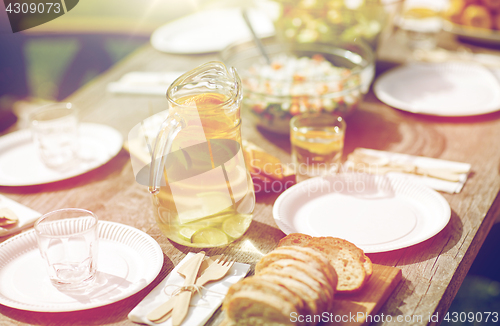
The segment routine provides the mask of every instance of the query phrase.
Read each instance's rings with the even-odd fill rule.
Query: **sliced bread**
[[[337,290],[339,292],[354,292],[360,290],[364,284],[366,275],[363,265],[361,263],[353,254],[339,246],[323,246],[319,244],[310,244],[309,247],[321,253],[328,258],[331,264],[337,273],[338,277]]]
[[[280,297],[282,301],[286,301],[292,304],[296,308],[298,313],[304,313],[304,303],[303,299],[294,292],[285,287],[278,284],[265,279],[254,276],[253,277],[249,277],[241,281],[234,284],[229,288],[225,298],[224,305],[227,305],[230,301],[232,296],[237,293],[241,291],[259,291],[276,295]]]
[[[322,285],[319,281],[317,281],[308,274],[299,269],[292,265],[284,267],[276,265],[277,262],[270,265],[262,271],[259,275],[263,275],[267,273],[274,274],[278,274],[282,276],[286,275],[289,278],[293,279],[302,283],[309,287],[317,295],[313,298],[317,303],[319,312],[327,311],[331,306],[333,299],[331,295]]]
[[[298,260],[306,263],[312,268],[322,271],[327,278],[328,282],[334,287],[337,281],[337,273],[326,257],[313,249],[305,247],[291,246],[286,246],[284,247],[279,247],[263,257],[261,259],[257,264],[255,270],[257,274],[262,269],[263,269],[272,263],[281,259],[287,259]]]
[[[362,264],[365,269],[366,274],[369,279],[373,271],[372,264],[371,260],[366,256],[362,250],[352,243],[346,240],[338,238],[332,237],[316,237],[309,240],[310,243],[314,243],[321,244],[325,246],[339,246],[349,251],[357,257]]]
[[[298,280],[294,277],[278,270],[273,270],[269,269],[271,270],[266,270],[266,272],[258,275],[258,277],[270,281],[286,288],[294,292],[302,298],[304,302],[304,315],[312,315],[321,313],[321,305],[319,295],[312,288],[305,284],[302,280]]]
[[[299,260],[311,265],[314,268],[323,270],[326,275],[333,272],[338,280],[336,287],[337,292],[355,292],[362,288],[365,282],[366,274],[363,266],[359,260],[351,253],[347,250],[338,246],[324,246],[322,243],[318,244],[311,242],[307,247],[293,246],[289,246],[279,247],[262,258],[256,265],[256,273],[270,265],[276,261],[286,259]]]
[[[289,268],[291,267],[299,272],[304,274],[308,277],[311,278],[320,285],[319,291],[323,292],[327,295],[327,299],[331,302],[334,298],[335,288],[336,290],[336,284],[331,284],[327,279],[323,271],[312,268],[304,262],[295,260],[287,259],[282,259],[271,264],[266,268],[271,268],[294,272]]]
[[[280,296],[259,290],[253,290],[249,291],[240,291],[231,296],[231,297],[225,305],[226,318],[234,321],[237,326],[266,326],[305,325],[305,323],[293,323],[290,316],[297,313],[296,309],[290,302],[281,300]]]

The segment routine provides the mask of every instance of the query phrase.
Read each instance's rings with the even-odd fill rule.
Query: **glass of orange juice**
[[[290,122],[290,133],[292,149],[292,158],[296,173],[296,181],[300,182],[312,177],[321,176],[327,173],[337,171],[339,167],[343,151],[346,126],[345,122],[342,117],[330,114],[323,114],[306,114],[293,117]]]

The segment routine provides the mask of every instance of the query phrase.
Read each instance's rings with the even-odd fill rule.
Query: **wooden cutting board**
[[[331,325],[356,326],[367,325],[376,320],[376,316],[378,311],[383,305],[397,285],[401,280],[402,276],[401,269],[389,266],[373,264],[373,273],[370,279],[361,292],[355,294],[345,295],[337,295],[331,313],[322,325]],[[353,314],[356,317],[352,318]]]

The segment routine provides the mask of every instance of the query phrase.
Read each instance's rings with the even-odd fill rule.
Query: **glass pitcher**
[[[208,62],[178,78],[167,90],[167,97],[169,104],[169,116],[162,124],[153,149],[150,173],[149,190],[153,196],[153,203],[158,226],[169,239],[180,244],[193,247],[213,247],[225,245],[242,236],[250,225],[255,204],[255,195],[252,180],[244,160],[241,139],[241,123],[240,112],[242,96],[241,82],[234,68],[228,69],[220,62]]]

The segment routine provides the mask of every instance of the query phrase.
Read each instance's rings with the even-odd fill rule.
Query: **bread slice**
[[[308,241],[314,237],[305,234],[299,233],[290,233],[279,241],[278,246],[278,247],[287,246],[303,246],[307,245]]]
[[[280,240],[277,247],[292,245],[308,247],[310,241],[322,244],[326,246],[339,246],[344,249],[348,250],[359,259],[363,266],[365,270],[366,278],[365,283],[373,273],[373,269],[371,260],[366,256],[362,250],[352,243],[346,240],[338,238],[332,237],[311,237],[311,236],[299,233],[291,233]]]
[[[329,302],[333,302],[336,285],[336,282],[334,287],[327,279],[323,271],[312,268],[304,262],[295,260],[287,259],[282,259],[271,264],[266,268],[271,268],[288,271],[293,272],[296,270],[300,273],[305,274],[308,278],[312,278],[316,283],[320,285],[319,291],[326,294]],[[294,269],[290,271],[290,267]]]
[[[310,242],[320,243],[326,246],[339,246],[349,251],[358,258],[361,263],[362,263],[366,273],[368,279],[372,275],[373,271],[372,264],[371,260],[366,256],[362,250],[352,243],[346,240],[338,238],[332,237],[315,237],[314,239],[310,239],[309,243]]]
[[[321,306],[319,303],[319,295],[310,287],[302,282],[302,280],[298,280],[294,277],[278,270],[270,269],[263,273],[258,275],[258,277],[269,281],[279,285],[285,287],[296,294],[303,299],[304,303],[304,311],[303,315],[313,315],[321,313]]]
[[[361,263],[353,254],[339,246],[325,246],[318,244],[310,243],[308,248],[313,248],[327,257],[337,273],[338,277],[337,292],[354,292],[360,290],[364,284],[366,276],[365,269]]]
[[[320,312],[329,310],[333,302],[333,299],[330,293],[323,287],[321,283],[313,278],[307,273],[296,267],[291,265],[283,267],[277,264],[283,259],[270,265],[263,270],[257,275],[262,275],[268,273],[272,274],[278,271],[280,275],[285,275],[306,285],[316,293],[315,299],[317,303],[318,308]]]
[[[259,291],[276,295],[280,297],[282,301],[286,301],[292,304],[296,309],[297,313],[301,314],[304,313],[304,309],[305,304],[302,298],[292,291],[287,288],[275,283],[257,276],[252,276],[234,284],[229,288],[224,301],[223,306],[230,302],[232,296],[236,293],[243,291]]]
[[[257,264],[255,269],[256,273],[263,269],[275,261],[282,259],[287,259],[298,260],[307,263],[312,268],[322,271],[326,276],[330,284],[334,287],[336,286],[337,274],[333,267],[325,256],[310,248],[294,246],[284,246],[276,249],[264,256]]]
[[[305,325],[305,323],[295,323],[291,321],[291,317],[296,311],[295,307],[288,301],[284,301],[277,295],[261,291],[254,290],[250,291],[240,291],[231,296],[231,297],[225,305],[226,318],[233,321],[239,326],[289,326]]]

